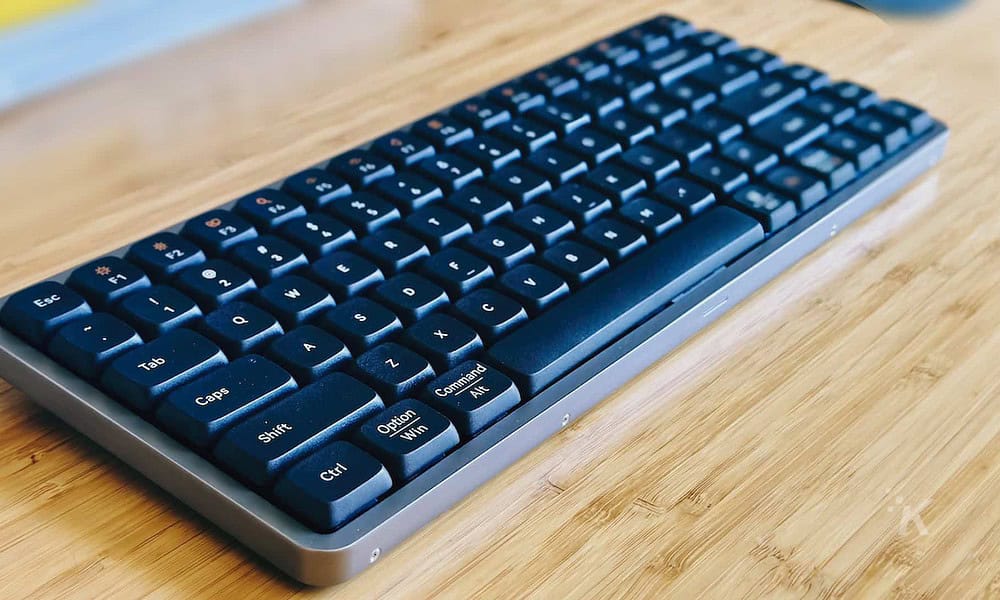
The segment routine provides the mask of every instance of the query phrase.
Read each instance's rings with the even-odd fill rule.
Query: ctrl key
[[[430,466],[459,444],[459,435],[453,424],[443,415],[420,402],[410,399],[396,403],[363,424],[357,434],[357,441],[383,461],[398,483],[413,477]]]
[[[392,480],[387,470],[378,460],[348,442],[336,441],[324,447],[294,465],[278,479],[274,492],[280,503],[309,525],[319,531],[333,531],[371,506],[392,487]]]

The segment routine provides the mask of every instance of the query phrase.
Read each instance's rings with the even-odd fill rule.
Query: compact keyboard
[[[921,109],[826,75],[665,15],[631,27],[371,142],[7,298],[0,310],[0,375],[298,579],[324,585],[349,577],[934,163],[943,151],[948,130]]]

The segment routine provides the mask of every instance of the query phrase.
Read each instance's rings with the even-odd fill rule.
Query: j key
[[[554,142],[557,138],[556,130],[551,127],[526,118],[520,118],[499,125],[493,130],[497,135],[515,144],[524,152],[532,152],[550,143]]]
[[[853,164],[847,160],[822,148],[805,148],[795,155],[794,159],[802,167],[824,178],[830,190],[836,190],[852,180],[856,175],[856,170]]]
[[[412,212],[442,198],[443,194],[439,186],[425,178],[408,172],[402,172],[383,179],[376,183],[375,190],[406,212]]]
[[[777,76],[784,78],[798,85],[800,85],[814,91],[828,85],[830,81],[828,76],[824,73],[806,65],[794,64],[779,69],[775,72]]]
[[[435,154],[435,147],[428,141],[410,133],[397,131],[386,135],[375,141],[371,149],[380,154],[399,167],[404,167],[413,165]]]
[[[331,531],[341,526],[371,506],[392,487],[392,479],[385,467],[373,457],[345,441],[335,441],[310,455],[293,466],[279,478],[275,486],[274,493],[281,503],[306,523],[320,531]]]
[[[202,250],[191,242],[174,233],[164,232],[147,238],[133,245],[128,252],[126,258],[154,277],[163,279],[172,276],[184,268],[199,264],[205,261],[205,255]]]
[[[447,192],[453,192],[478,179],[482,178],[484,174],[482,169],[474,163],[457,155],[450,153],[444,153],[421,161],[418,165],[418,170],[441,185]]]
[[[689,44],[695,47],[711,51],[718,56],[722,56],[733,52],[739,48],[739,44],[734,40],[724,35],[714,31],[702,31],[690,35],[685,41]]]
[[[908,141],[909,135],[905,126],[892,119],[875,112],[866,112],[859,115],[847,123],[848,128],[879,143],[886,154],[893,154]]]
[[[856,166],[859,172],[866,171],[879,162],[883,156],[882,149],[878,143],[844,130],[837,130],[820,140],[820,145],[835,153],[848,159]]]
[[[682,80],[670,84],[664,87],[662,92],[665,97],[678,104],[684,107],[690,112],[695,112],[701,110],[716,101],[718,96],[715,92],[708,88],[688,80]]]
[[[276,316],[285,329],[295,327],[313,319],[334,306],[335,302],[327,290],[315,283],[299,275],[290,275],[275,280],[259,290],[257,299],[261,306]]]
[[[187,329],[177,329],[149,343],[129,351],[113,360],[101,377],[102,386],[116,397],[138,411],[148,411],[166,393],[212,369],[226,364],[226,359],[221,349],[201,335]]]
[[[201,306],[212,309],[252,292],[257,287],[250,275],[241,269],[226,261],[217,259],[212,259],[201,265],[182,271],[178,277],[176,282],[179,288],[193,297]]]
[[[404,220],[407,228],[426,243],[432,251],[438,250],[472,233],[472,227],[467,220],[451,211],[440,206],[429,206],[413,213]]]
[[[351,355],[346,345],[336,337],[313,325],[303,325],[274,340],[268,348],[267,353],[272,359],[290,372],[299,382],[312,382],[340,367],[345,366]]]
[[[235,247],[231,252],[232,261],[238,266],[248,271],[257,281],[266,282],[287,275],[308,265],[308,261],[304,254],[294,245],[278,237],[266,235]]]
[[[332,292],[336,299],[343,300],[356,295],[384,280],[384,276],[381,270],[372,262],[353,253],[345,251],[340,251],[314,262],[310,270],[310,277]]]
[[[568,102],[580,107],[598,118],[620,110],[625,107],[625,102],[621,95],[612,89],[599,86],[590,86],[586,88],[576,90],[566,95],[563,99]]]
[[[225,433],[215,447],[214,454],[223,465],[244,479],[257,486],[266,486],[288,465],[383,410],[384,404],[373,389],[342,373],[333,373],[254,414]]]
[[[777,165],[779,161],[778,155],[771,150],[742,139],[736,139],[722,146],[720,153],[724,158],[742,167],[753,175],[758,175]]]
[[[735,60],[727,59],[716,61],[694,72],[691,76],[694,80],[724,96],[728,95],[745,86],[759,79],[759,74],[753,68]]]
[[[591,46],[591,51],[600,56],[607,62],[619,67],[625,66],[639,59],[640,53],[632,44],[625,42],[622,38],[614,37],[609,39],[598,42]]]
[[[578,129],[567,136],[562,142],[562,146],[587,161],[590,166],[594,166],[607,160],[621,153],[623,146],[614,138],[589,127]]]
[[[745,171],[734,165],[713,156],[706,156],[696,161],[690,165],[688,172],[691,177],[711,188],[723,194],[730,193],[739,187],[749,182],[749,178]]]
[[[375,152],[355,149],[344,153],[332,159],[327,166],[327,169],[337,174],[349,182],[354,190],[370,185],[378,179],[392,175],[395,171],[393,164]]]
[[[397,482],[402,482],[415,476],[439,460],[449,451],[459,445],[460,439],[457,430],[443,415],[420,402],[410,399],[399,403],[372,418],[361,426],[357,435],[357,441],[383,462]]]
[[[147,339],[154,338],[182,326],[190,324],[202,317],[202,311],[192,299],[171,287],[165,286],[155,286],[128,296],[118,306],[118,314],[132,325]]]
[[[465,294],[493,278],[494,273],[492,268],[488,262],[464,250],[450,246],[434,254],[422,266],[422,272],[445,288],[452,297],[459,297]]]
[[[828,88],[828,92],[834,96],[858,109],[864,109],[878,102],[878,97],[873,91],[854,82],[837,82]]]
[[[660,200],[664,201],[681,213],[686,220],[705,211],[715,203],[715,195],[709,188],[682,177],[672,177],[655,188],[653,195]]]
[[[210,253],[218,256],[223,254],[233,246],[258,236],[256,228],[247,220],[229,211],[223,210],[214,210],[205,213],[187,222],[183,229],[182,234]]]
[[[556,97],[564,95],[579,88],[579,80],[570,72],[557,67],[543,67],[524,76],[522,80],[525,84],[541,91],[550,97]]]
[[[910,133],[915,136],[920,134],[929,129],[933,126],[933,120],[931,116],[922,110],[913,106],[898,100],[889,100],[889,101],[875,105],[874,110],[895,120],[904,123],[908,128]]]
[[[599,252],[578,242],[567,240],[556,244],[543,253],[541,259],[545,266],[552,269],[574,286],[578,286],[589,281],[609,269],[610,265],[608,259]],[[641,199],[629,204],[630,205],[641,201]]]
[[[513,269],[500,277],[498,281],[500,287],[526,306],[531,313],[538,313],[569,294],[569,287],[564,280],[546,269],[533,264],[524,264]]]
[[[362,251],[379,265],[384,273],[396,273],[424,259],[430,254],[426,245],[417,238],[395,228],[385,228],[362,239],[359,246]]]
[[[603,118],[597,124],[599,129],[615,138],[625,148],[631,147],[654,134],[656,130],[650,123],[627,112],[623,112]]]
[[[371,233],[401,218],[399,209],[389,202],[369,192],[359,192],[348,196],[334,200],[329,206],[331,213],[341,219],[361,234]]]
[[[581,127],[591,122],[591,117],[589,113],[568,103],[559,101],[554,101],[529,111],[528,116],[552,127],[560,136],[564,136]]]
[[[629,149],[622,154],[621,161],[630,169],[644,176],[649,185],[653,186],[671,174],[680,170],[680,162],[673,156],[648,145],[640,145]]]
[[[711,151],[712,144],[699,134],[680,127],[670,127],[650,139],[651,143],[665,150],[669,153],[681,159],[685,164],[689,164]]]
[[[659,81],[661,85],[666,85],[712,62],[713,58],[712,53],[690,46],[678,46],[664,49],[641,60],[637,64],[637,68]]]
[[[558,67],[585,82],[593,81],[607,76],[611,70],[607,62],[600,54],[591,52],[584,50],[570,55],[558,62]]]
[[[574,231],[574,227],[572,221],[561,213],[547,206],[540,204],[533,204],[519,210],[512,215],[507,221],[509,226],[529,239],[537,247],[542,248],[550,245]]]
[[[619,208],[619,213],[624,220],[644,231],[647,235],[654,239],[661,236],[682,223],[682,217],[677,211],[659,202],[646,198],[638,198]]]
[[[512,81],[495,88],[488,93],[489,99],[503,106],[516,114],[520,114],[545,103],[545,96],[535,89],[519,81]]]
[[[67,281],[68,285],[84,296],[93,307],[101,309],[108,307],[127,295],[150,286],[150,280],[142,270],[118,257],[108,256],[88,263],[74,270]]]
[[[706,110],[692,115],[688,120],[685,125],[695,130],[704,137],[717,144],[724,144],[738,136],[743,131],[743,127],[739,122],[710,110]]]
[[[315,260],[347,245],[355,241],[356,237],[354,231],[343,222],[321,213],[312,213],[305,217],[295,219],[284,224],[279,230],[279,234],[290,241],[297,247],[302,249],[311,260]]]
[[[541,173],[549,180],[561,184],[566,182],[586,172],[587,162],[575,154],[557,147],[550,146],[540,150],[529,157],[527,161],[527,165]]]
[[[828,192],[826,184],[822,180],[799,169],[782,165],[771,171],[765,177],[767,184],[779,193],[796,201],[799,209],[803,211],[810,208],[825,198]]]
[[[490,135],[482,135],[464,142],[457,147],[458,152],[482,167],[486,173],[491,173],[516,160],[521,157],[521,150],[512,143]]]
[[[646,245],[646,237],[637,229],[610,218],[600,220],[586,227],[582,232],[582,236],[607,254],[616,262],[624,259]]]
[[[352,191],[350,185],[343,179],[322,169],[310,168],[288,177],[282,185],[282,191],[294,196],[310,208],[315,209],[321,208],[336,198],[348,195]]]
[[[449,112],[452,116],[472,126],[479,131],[485,131],[511,119],[511,114],[507,109],[483,98],[472,98],[454,106]]]
[[[652,24],[647,23],[638,25],[620,34],[620,37],[637,47],[644,53],[656,52],[665,48],[670,45],[670,39],[666,31]]]
[[[403,319],[404,323],[411,323],[426,316],[448,304],[448,297],[444,289],[421,276],[413,273],[402,273],[388,280],[376,288],[373,297],[384,304]]]
[[[258,228],[264,230],[271,230],[294,218],[305,216],[306,212],[304,206],[290,196],[278,190],[270,189],[263,189],[240,198],[232,210],[251,222]]]
[[[272,340],[284,333],[276,318],[265,311],[245,302],[237,301],[225,305],[206,315],[201,328],[205,334],[218,344],[228,356],[234,357],[259,350]]]
[[[527,321],[529,316],[521,304],[500,293],[490,289],[481,289],[468,294],[455,303],[455,313],[477,330],[484,339],[489,343],[506,334]]]
[[[799,104],[799,108],[804,111],[818,117],[834,126],[839,126],[851,119],[856,113],[856,109],[852,106],[837,99],[823,92],[819,92],[808,97]]]
[[[791,81],[769,77],[758,81],[747,86],[722,99],[717,106],[719,110],[742,121],[747,125],[751,127],[780,112],[806,97],[806,91]]]
[[[784,62],[778,57],[771,53],[759,48],[748,47],[738,50],[727,56],[727,58],[741,63],[762,73],[768,73],[782,67]]]
[[[749,185],[739,190],[732,196],[730,201],[732,205],[757,219],[762,225],[766,232],[772,232],[782,228],[794,219],[797,211],[794,202],[779,196],[773,192],[757,185]]]
[[[636,69],[626,68],[614,72],[600,84],[600,88],[610,88],[625,96],[629,102],[633,103],[656,91],[656,85],[654,78]]]
[[[401,330],[402,325],[397,316],[386,308],[366,298],[354,298],[332,309],[322,316],[319,323],[347,343],[355,354],[376,344]]]
[[[790,109],[755,126],[751,132],[752,137],[763,145],[772,149],[788,157],[829,132],[829,125],[815,117]]]
[[[667,302],[762,240],[764,232],[756,220],[728,207],[717,207],[650,246],[645,250],[560,303],[559,309],[547,312],[503,339],[488,350],[487,357],[506,373],[512,374],[524,395],[533,395],[662,307]]]
[[[576,183],[571,183],[560,187],[546,199],[546,203],[568,216],[579,225],[592,222],[612,209],[612,203],[610,197],[604,193]]]
[[[489,262],[495,271],[503,271],[511,268],[527,259],[534,254],[535,249],[530,241],[524,237],[504,227],[496,226],[490,226],[474,234],[465,240],[466,247]]]
[[[446,115],[437,114],[418,121],[414,123],[411,131],[433,143],[438,148],[443,149],[451,147],[467,139],[471,139],[474,133],[471,127],[458,120]]]
[[[645,97],[635,102],[631,107],[631,111],[643,118],[654,123],[661,128],[666,128],[679,122],[687,116],[688,112],[684,106],[676,101],[658,92]]]
[[[520,395],[512,380],[497,370],[478,361],[471,360],[463,363],[432,381],[428,386],[423,396],[426,402],[444,414],[455,426],[461,436],[465,438],[471,437],[483,430],[520,403]]]
[[[540,174],[521,165],[514,164],[498,171],[489,177],[488,183],[502,194],[519,206],[530,202],[541,195],[552,191],[551,182]]]
[[[156,410],[155,419],[169,431],[197,448],[208,448],[225,429],[280,397],[296,390],[297,386],[290,374],[269,360],[257,355],[247,355],[176,389],[165,397]]]
[[[429,359],[436,372],[443,372],[457,365],[482,349],[482,341],[476,331],[453,317],[443,314],[437,313],[420,320],[404,331],[405,341],[420,354]]]
[[[611,163],[607,163],[597,167],[585,177],[587,184],[608,195],[621,205],[646,190],[647,186],[645,179],[640,175],[624,167]]]
[[[392,342],[388,342],[375,347],[358,357],[356,363],[358,373],[377,390],[385,402],[390,404],[414,395],[420,388],[434,377],[434,371],[425,359],[411,350]]]
[[[477,184],[473,184],[449,196],[446,201],[447,206],[459,213],[470,221],[477,228],[488,224],[513,211],[512,202],[497,192]]]
[[[96,378],[105,364],[115,357],[142,344],[142,340],[134,329],[116,317],[105,313],[95,313],[76,320],[62,327],[54,336],[49,345],[49,353],[58,361],[82,376],[89,379]]]

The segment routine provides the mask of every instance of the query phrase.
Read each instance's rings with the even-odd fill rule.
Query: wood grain
[[[1000,597],[1000,377],[1000,210],[1000,108],[1000,4],[983,0],[939,20],[892,23],[834,2],[706,0],[672,2],[387,0],[378,2],[309,2],[278,16],[125,67],[0,116],[0,293],[12,291],[380,133],[657,11],[667,10],[756,44],[926,106],[954,132],[946,160],[903,194],[861,221],[418,534],[359,577],[334,589],[310,589],[296,585],[0,380],[0,597],[26,597],[542,597]],[[925,530],[906,518],[917,511]]]

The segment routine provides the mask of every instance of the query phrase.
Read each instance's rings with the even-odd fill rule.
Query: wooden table
[[[348,584],[326,590],[303,589],[0,381],[0,596],[136,597],[282,597],[303,594],[335,597],[604,596],[962,596],[1000,594],[1000,215],[1000,102],[1000,4],[983,0],[940,20],[891,24],[838,3],[800,0],[639,2],[509,0],[505,2],[390,0],[379,2],[309,2],[282,15],[141,61],[0,116],[0,293],[8,292],[235,196],[665,8],[695,21],[925,106],[954,129],[944,164],[783,276]]]

